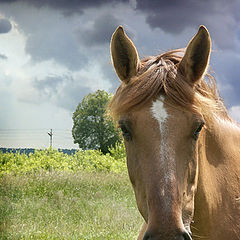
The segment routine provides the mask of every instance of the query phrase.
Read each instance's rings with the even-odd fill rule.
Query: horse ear
[[[193,84],[197,82],[204,74],[207,69],[209,61],[211,46],[211,41],[209,33],[206,27],[201,25],[198,31],[198,32],[192,39],[189,43],[187,47],[184,55],[181,62],[180,61],[179,67],[180,69],[186,77],[189,82]]]
[[[140,61],[139,60],[138,54],[136,48],[133,43],[130,39],[125,33],[122,26],[119,26],[113,34],[112,37],[110,46],[112,59],[115,70],[117,74],[120,79],[121,80],[126,83],[130,80],[130,78],[136,75]]]

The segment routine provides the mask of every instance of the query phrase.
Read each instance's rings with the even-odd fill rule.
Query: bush
[[[111,157],[113,157],[115,160],[124,161],[125,163],[126,155],[124,144],[123,142],[119,142],[121,143],[117,143],[115,147],[109,148],[109,150]]]
[[[35,153],[30,153],[29,156],[26,154],[20,154],[19,152],[13,153],[4,153],[0,152],[0,175],[7,174],[20,174],[45,170],[48,171],[70,171],[74,172],[81,171],[92,171],[121,172],[126,171],[125,156],[124,158],[123,147],[120,143],[115,149],[111,148],[110,150],[111,154],[104,155],[101,151],[97,150],[85,150],[87,151],[79,150],[75,154],[69,155],[65,154],[56,150],[49,149],[41,150],[36,150]]]

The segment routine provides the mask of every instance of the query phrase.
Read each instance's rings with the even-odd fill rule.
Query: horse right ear
[[[187,79],[191,84],[195,84],[204,74],[207,69],[209,61],[210,54],[211,48],[211,41],[210,36],[208,31],[205,26],[200,26],[198,32],[189,43],[187,47],[184,55],[179,65],[180,70],[181,70]]]
[[[128,83],[130,79],[136,75],[139,65],[140,62],[136,48],[133,43],[130,39],[125,33],[122,26],[119,26],[113,34],[112,37],[110,46],[112,59],[113,64],[116,72],[121,81]]]

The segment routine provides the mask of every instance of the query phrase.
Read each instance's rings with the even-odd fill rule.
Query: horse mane
[[[179,49],[175,50],[172,50],[156,56],[150,56],[141,60],[140,66],[136,76],[130,79],[129,83],[122,82],[109,104],[108,109],[112,117],[116,120],[118,119],[120,115],[142,107],[151,101],[156,99],[161,95],[168,97],[173,106],[180,106],[185,110],[194,112],[202,115],[206,121],[210,121],[215,114],[222,117],[222,118],[230,120],[225,107],[221,98],[220,98],[215,79],[210,73],[206,73],[194,86],[186,80],[183,73],[179,70],[178,65],[182,59],[184,51],[183,49]]]

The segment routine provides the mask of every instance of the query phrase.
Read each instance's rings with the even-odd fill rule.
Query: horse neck
[[[227,224],[227,218],[229,218],[229,224],[233,224],[234,216],[238,217],[235,222],[239,222],[240,212],[240,203],[238,198],[240,197],[240,127],[229,121],[216,118],[209,128],[206,129],[201,137],[199,144],[199,168],[198,187],[195,199],[195,210],[194,219],[196,223],[196,227],[208,236],[212,236],[211,229],[214,231],[220,227],[219,223],[222,219],[226,219],[222,223]],[[236,230],[240,232],[239,225]],[[221,237],[217,239],[225,239]]]

